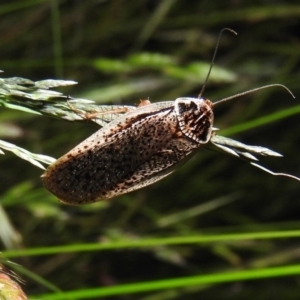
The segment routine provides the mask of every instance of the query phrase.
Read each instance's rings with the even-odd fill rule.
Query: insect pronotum
[[[213,107],[217,104],[243,95],[251,92],[273,86],[282,86],[291,93],[287,88],[279,84],[275,84],[262,87],[226,98],[214,103],[201,97],[204,90],[205,83],[198,98],[190,98],[186,97],[178,98],[174,101],[168,101],[149,104],[146,102],[112,121],[49,166],[42,178],[45,187],[65,203],[76,205],[91,203],[110,198],[133,191],[151,184],[169,175],[185,162],[201,147],[209,143],[213,144],[223,151],[252,160],[257,159],[250,153],[265,155],[282,156],[277,153],[266,148],[255,146],[249,146],[215,134]],[[299,180],[299,178],[286,174],[276,174],[252,162],[252,164],[272,174],[287,176]],[[214,61],[219,39],[216,48],[207,78],[208,78]]]

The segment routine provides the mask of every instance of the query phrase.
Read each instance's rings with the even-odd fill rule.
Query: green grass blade
[[[170,245],[195,244],[201,243],[228,242],[257,239],[275,239],[300,238],[300,230],[289,230],[287,231],[261,232],[240,233],[216,235],[203,235],[162,238],[151,238],[139,240],[125,240],[102,243],[94,243],[76,244],[63,246],[45,247],[27,249],[13,250],[7,250],[2,252],[2,257],[7,258],[26,256],[47,255],[54,254],[58,254],[74,252],[81,252],[110,250],[132,248],[145,248]]]
[[[300,274],[300,265],[290,265],[292,266],[287,266],[268,268],[253,270],[248,270],[233,272],[228,272],[204,275],[179,278],[168,279],[129,284],[125,284],[116,286],[104,287],[94,289],[76,290],[59,294],[48,294],[40,295],[36,298],[30,298],[33,299],[42,299],[61,300],[69,298],[76,299],[86,299],[129,294],[153,291],[176,288],[179,288],[191,286],[207,285],[232,282],[239,281],[237,282],[248,280],[263,279],[275,277],[290,276]]]

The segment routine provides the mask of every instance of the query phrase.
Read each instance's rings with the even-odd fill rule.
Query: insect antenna
[[[216,46],[214,52],[210,67],[203,85],[200,92],[198,96],[198,98],[201,98],[205,90],[206,85],[207,83],[215,61],[216,56],[220,41],[222,35],[224,31],[228,31],[236,35],[237,35],[237,32],[229,28],[223,28],[220,33],[218,38]]]
[[[214,106],[223,102],[225,102],[245,95],[251,93],[264,89],[272,87],[277,86],[281,87],[288,91],[289,94],[294,98],[295,98],[294,94],[291,91],[291,90],[284,85],[280,84],[269,84],[271,85],[267,85],[260,87],[256,88],[243,92],[239,93],[235,95],[230,96],[220,100],[213,103],[213,107]]]

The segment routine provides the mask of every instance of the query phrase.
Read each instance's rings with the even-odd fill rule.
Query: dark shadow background
[[[95,100],[100,103],[115,103],[134,104],[149,97],[151,101],[171,100],[181,96],[197,97],[203,82],[203,76],[194,76],[191,80],[172,76],[162,63],[129,64],[132,69],[116,64],[105,67],[98,65],[100,58],[114,59],[125,63],[133,54],[155,53],[172,58],[176,66],[183,68],[193,62],[210,63],[220,29],[227,27],[238,31],[238,37],[224,32],[215,64],[236,75],[233,81],[219,79],[213,74],[207,85],[205,96],[213,101],[253,88],[272,83],[281,83],[290,88],[296,96],[295,101],[284,89],[274,88],[251,94],[222,105],[215,110],[215,125],[222,130],[244,122],[299,105],[300,93],[300,38],[300,6],[298,1],[117,1],[78,1],[0,1],[0,65],[5,77],[19,76],[36,80],[55,78],[76,80],[80,84],[61,90],[66,94]],[[173,175],[151,186],[104,203],[83,207],[70,207],[61,204],[41,186],[40,170],[8,153],[0,158],[0,200],[14,227],[22,238],[13,247],[41,247],[108,240],[122,238],[164,237],[198,234],[298,229],[300,207],[299,182],[265,173],[236,158],[200,149],[199,153]],[[226,244],[175,246],[156,249],[96,252],[67,255],[23,258],[15,261],[65,290],[102,286],[255,267],[263,267],[299,263],[300,240],[249,241]],[[96,126],[67,122],[5,109],[0,109],[0,139],[7,140],[33,152],[59,157],[97,130]],[[300,176],[299,143],[300,122],[298,114],[233,135],[234,139],[249,144],[264,146],[284,154],[284,158],[266,158],[261,160],[262,164],[275,171],[284,172]],[[179,290],[171,297],[161,295],[154,299],[265,299],[296,299],[300,297],[298,276]],[[205,202],[209,206],[197,215],[179,219],[169,226],[161,226],[164,217],[197,207]],[[27,277],[25,289],[29,294],[44,293],[45,289]],[[115,299],[142,299],[140,294]],[[120,85],[136,86],[130,92],[120,88]],[[222,197],[227,197],[228,204],[222,204]]]

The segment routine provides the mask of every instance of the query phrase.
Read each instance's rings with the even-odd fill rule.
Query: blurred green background
[[[288,232],[300,228],[299,216],[300,210],[299,181],[269,175],[236,158],[200,149],[198,154],[171,176],[149,187],[108,201],[82,207],[74,207],[63,205],[43,187],[40,178],[42,171],[9,153],[0,157],[1,250],[5,256],[28,270],[18,272],[27,284],[22,288],[30,295],[48,294],[50,299],[95,299],[107,296],[104,289],[109,287],[115,299],[142,299],[146,300],[189,299],[300,299],[300,276],[287,276],[279,267],[299,265],[300,256],[300,239],[294,238],[271,239],[271,233]],[[270,83],[282,83],[295,93],[295,100],[283,89],[276,87],[254,93],[218,106],[215,110],[215,126],[221,129],[218,133],[248,144],[264,146],[284,154],[283,158],[260,159],[263,165],[275,171],[300,175],[300,160],[298,154],[300,138],[299,106],[300,92],[300,1],[204,1],[163,0],[127,1],[121,0],[99,1],[2,0],[0,4],[0,69],[4,70],[3,77],[20,76],[34,80],[51,79],[68,79],[78,81],[79,85],[61,89],[63,93],[94,100],[98,103],[128,104],[133,105],[148,97],[152,102],[175,99],[181,96],[197,97],[207,73],[220,29],[227,27],[238,31],[238,37],[226,32],[222,36],[215,64],[204,95],[214,102],[228,96]],[[97,130],[96,126],[84,123],[73,123],[1,108],[0,113],[0,138],[34,152],[59,157]],[[194,283],[168,285],[162,290],[156,281],[177,278],[189,278],[200,275],[206,284]],[[263,278],[246,281],[224,277],[218,281],[217,274],[258,271],[252,277]],[[117,290],[124,284],[134,284],[142,290],[141,282],[151,282],[151,287],[139,293]],[[108,243],[112,246],[108,250],[83,251],[81,246],[87,243]],[[53,254],[41,255],[41,248],[75,244],[71,253],[60,248]],[[182,238],[209,236],[212,241],[184,243]],[[57,289],[73,291],[72,295],[55,298],[54,294]],[[16,254],[15,249],[24,250],[36,247],[36,255]],[[143,247],[136,247],[131,243],[150,240],[159,242]],[[266,124],[258,126],[243,124],[261,118]],[[266,234],[264,239],[249,238],[246,234]],[[265,117],[276,112],[276,118],[272,123]],[[168,238],[178,239],[176,243],[168,245]],[[269,277],[263,274],[266,269],[271,271]],[[234,233],[235,240],[225,237]],[[284,117],[285,110],[289,110],[290,116]],[[124,242],[124,248],[117,249],[119,244]],[[279,274],[271,273],[278,268]],[[95,294],[88,294],[90,288]]]

